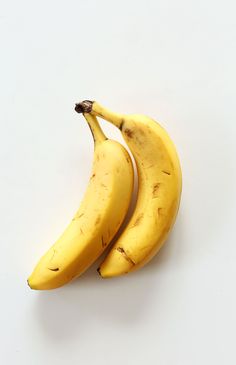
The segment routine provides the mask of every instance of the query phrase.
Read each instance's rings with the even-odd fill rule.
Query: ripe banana
[[[33,289],[45,290],[60,287],[81,274],[100,256],[118,230],[127,212],[132,194],[133,184],[133,166],[129,155],[125,148],[117,142],[107,139],[100,127],[95,116],[84,114],[93,135],[95,147],[92,173],[88,187],[79,209],[66,230],[58,240],[41,259],[28,280],[29,286]]]
[[[157,123],[148,117],[141,115],[123,115],[111,112],[100,105],[97,102],[85,101],[77,105],[77,111],[85,111],[93,115],[98,116],[110,122],[120,129],[124,138],[134,157],[137,167],[139,184],[137,202],[134,212],[127,226],[103,262],[98,270],[101,276],[105,278],[117,276],[131,272],[141,267],[149,261],[160,249],[167,237],[175,221],[179,206],[182,186],[181,170],[176,150],[167,132]]]

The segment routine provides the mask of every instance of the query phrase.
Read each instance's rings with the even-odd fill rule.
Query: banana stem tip
[[[75,104],[75,111],[78,113],[90,113],[92,111],[93,101],[88,100],[84,100],[84,101]]]

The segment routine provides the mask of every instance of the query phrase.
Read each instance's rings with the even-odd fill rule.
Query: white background
[[[107,364],[216,365],[236,363],[235,339],[236,335],[236,242],[235,238],[236,196],[236,104],[236,38],[235,1],[200,0],[90,1],[8,1],[0,1],[0,124],[0,213],[1,217],[0,314],[0,362],[5,365],[78,364]],[[78,207],[89,178],[93,154],[93,144],[89,130],[82,117],[74,112],[74,103],[86,98],[94,99],[117,112],[147,114],[161,122],[171,135],[178,149],[182,163],[184,187],[181,208],[173,234],[159,255],[144,269],[132,275],[111,280],[103,280],[98,277],[95,265],[78,280],[58,290],[43,292],[31,291],[25,282],[36,262],[63,230]],[[122,141],[119,132],[103,121],[103,126],[107,134]]]

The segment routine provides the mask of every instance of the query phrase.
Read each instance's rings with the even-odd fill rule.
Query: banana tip
[[[39,289],[38,288],[34,286],[30,280],[30,279],[31,278],[27,279],[27,283],[30,289],[35,290]]]
[[[97,270],[98,273],[101,278],[104,278],[101,273],[101,271],[100,266]]]
[[[27,285],[28,285],[30,289],[32,289],[30,285],[29,279],[27,279]]]

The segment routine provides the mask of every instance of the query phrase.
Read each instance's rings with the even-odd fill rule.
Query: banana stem
[[[122,114],[118,114],[111,111],[105,108],[96,102],[94,101],[85,100],[83,102],[76,104],[75,110],[79,113],[89,113],[96,116],[100,117],[105,120],[111,123],[117,127],[120,128],[122,125],[124,116]]]
[[[98,122],[96,117],[94,115],[87,113],[83,113],[84,116],[90,128],[95,143],[99,143],[104,141],[108,139],[107,138],[101,128]]]
[[[96,114],[95,115],[100,117],[111,123],[117,127],[120,128],[121,125],[124,117],[120,114],[115,113],[103,107],[99,104],[96,102],[94,102],[92,108],[92,113]]]

